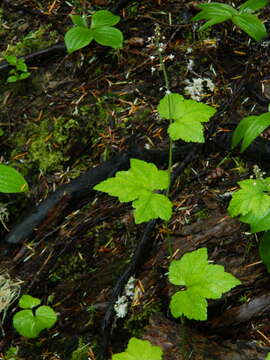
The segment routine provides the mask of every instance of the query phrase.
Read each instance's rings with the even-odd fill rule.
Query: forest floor
[[[170,196],[174,204],[173,218],[167,223],[157,222],[149,235],[150,248],[143,254],[135,275],[135,296],[131,299],[126,317],[113,320],[113,331],[107,328],[109,354],[123,351],[131,336],[147,339],[164,350],[164,359],[231,359],[264,359],[270,349],[270,288],[269,275],[258,254],[258,235],[249,233],[249,226],[229,217],[227,210],[231,192],[237,189],[237,182],[250,177],[256,164],[269,176],[269,156],[253,149],[242,154],[238,151],[231,152],[227,136],[244,116],[267,113],[270,100],[270,40],[256,42],[229,22],[217,25],[202,33],[191,19],[197,13],[196,2],[179,0],[132,1],[120,10],[121,20],[118,27],[122,30],[125,40],[123,50],[113,50],[95,43],[68,56],[62,44],[65,32],[71,27],[70,13],[83,14],[102,9],[110,9],[118,3],[107,0],[39,0],[2,1],[0,7],[0,155],[0,160],[18,169],[28,181],[30,190],[25,194],[1,194],[0,213],[1,239],[0,250],[1,272],[20,285],[20,294],[29,294],[52,306],[59,316],[56,324],[36,339],[25,339],[12,328],[12,317],[18,309],[17,298],[2,316],[0,348],[0,358],[6,360],[100,359],[104,339],[104,315],[110,304],[112,289],[130,261],[145,229],[145,224],[135,225],[130,204],[119,203],[116,198],[88,190],[78,199],[63,198],[49,213],[42,223],[33,229],[34,233],[15,244],[6,243],[5,236],[54,191],[94,167],[132,149],[166,151],[168,145],[167,122],[157,116],[157,106],[166,91],[157,51],[155,29],[159,27],[171,91],[191,98],[190,90],[200,78],[204,84],[196,95],[197,100],[215,107],[219,114],[205,126],[207,142],[196,152],[193,159],[175,181]],[[209,301],[207,322],[186,321],[184,335],[180,322],[171,316],[168,305],[174,289],[169,283],[167,275],[169,260],[168,243],[172,244],[174,259],[200,247],[207,247],[209,258],[242,281],[242,285],[225,294],[220,300]],[[5,55],[29,56],[28,65],[31,75],[28,79],[11,84],[6,83],[9,69],[1,68]],[[270,31],[270,5],[261,10],[260,17]],[[262,140],[267,150],[269,135],[266,131]],[[174,158],[175,165],[181,163],[187,154]],[[159,166],[166,169],[166,160]],[[234,0],[236,7],[242,2]],[[185,347],[187,356],[181,352]]]

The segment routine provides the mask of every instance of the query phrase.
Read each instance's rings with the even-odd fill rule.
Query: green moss
[[[133,314],[126,319],[124,327],[128,330],[132,336],[138,337],[140,336],[143,329],[148,322],[150,315],[161,310],[161,302],[157,300],[153,301],[147,303],[137,307],[133,308]]]
[[[57,170],[60,171],[63,167],[63,163],[70,158],[66,155],[69,143],[70,130],[79,126],[76,120],[59,117],[57,118],[48,118],[36,123],[28,123],[22,131],[15,134],[13,139],[12,144],[15,149],[10,156],[16,159],[16,155],[26,152],[28,153],[23,159],[23,163],[16,164],[24,175],[35,165],[44,173]]]
[[[85,344],[84,339],[81,337],[80,336],[78,343],[78,348],[72,352],[71,356],[71,360],[87,360],[88,358],[88,344]]]
[[[59,259],[56,269],[49,277],[52,282],[57,282],[62,281],[67,279],[71,280],[75,280],[78,276],[80,277],[82,272],[87,270],[89,272],[94,269],[89,267],[89,266],[84,259],[77,255],[70,256],[70,254],[67,254],[67,255]]]
[[[57,32],[51,30],[52,24],[44,25],[39,27],[36,31],[30,32],[26,35],[18,42],[15,44],[9,44],[6,50],[0,54],[0,59],[2,56],[2,59],[7,55],[23,56],[42,49],[48,47],[57,42],[58,36]],[[0,14],[0,25],[1,23],[1,12]]]

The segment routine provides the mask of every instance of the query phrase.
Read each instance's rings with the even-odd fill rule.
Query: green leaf
[[[4,132],[2,128],[0,128],[0,136],[3,136],[4,134]]]
[[[228,291],[241,283],[241,282],[232,275],[224,271],[224,267],[220,265],[216,265],[208,264],[206,248],[202,248],[190,253],[185,254],[180,260],[172,261],[169,267],[169,279],[172,284],[185,286],[186,290],[180,291],[173,295],[170,304],[170,308],[173,316],[177,317],[184,315],[190,319],[201,320],[207,320],[207,303],[205,299],[217,299],[221,297],[223,293]]]
[[[257,41],[259,41],[267,37],[268,35],[265,27],[263,23],[254,15],[247,13],[242,13],[232,18],[233,23],[238,26],[252,38]]]
[[[270,197],[267,193],[269,192],[270,188],[270,179],[269,177],[265,179],[249,179],[238,182],[241,189],[233,193],[228,209],[229,214],[233,217],[240,215],[249,215],[249,218],[261,218],[266,215],[270,206]],[[241,220],[242,221],[246,222],[248,218]]]
[[[23,310],[16,313],[13,317],[13,325],[16,330],[23,336],[30,338],[36,338],[42,330],[47,329],[53,326],[57,319],[57,316],[53,309],[47,306],[42,306],[37,309],[35,316],[31,310]]]
[[[244,12],[248,11],[250,12],[254,12],[262,8],[268,4],[269,4],[269,0],[249,0],[245,2],[239,7],[240,12]]]
[[[197,102],[193,100],[187,100],[182,96],[176,93],[172,93],[164,96],[160,101],[157,109],[160,116],[169,119],[175,120],[175,122],[169,126],[168,131],[169,135],[172,140],[176,140],[181,139],[187,142],[193,141],[194,142],[204,142],[203,129],[202,125],[199,123],[209,121],[209,118],[217,111],[214,108],[205,104]]]
[[[173,295],[171,299],[170,305],[170,309],[173,316],[177,318],[183,315],[190,319],[198,320],[202,321],[207,320],[207,303],[206,299],[198,294],[192,289],[186,289],[188,290],[178,292]]]
[[[32,311],[30,310],[24,310],[17,312],[13,317],[13,325],[17,332],[23,336],[29,338],[36,338],[43,329],[44,328],[40,328],[40,323],[36,320]]]
[[[45,306],[40,306],[36,311],[36,318],[40,325],[39,326],[43,328],[41,329],[48,329],[52,327],[55,323],[57,320],[57,316],[55,312],[50,306],[47,306],[43,305]]]
[[[120,17],[116,15],[115,15],[109,11],[105,10],[101,10],[95,12],[92,17],[91,28],[93,29],[97,27],[109,26],[110,27],[115,25],[120,21]]]
[[[65,38],[64,38],[68,53],[71,53],[84,47],[90,44],[93,39],[93,35],[92,30],[89,29],[84,27],[78,26],[75,27],[70,29],[69,29],[65,35]]]
[[[113,27],[107,26],[98,27],[93,28],[93,36],[94,40],[100,44],[105,46],[109,46],[115,49],[119,49],[123,47],[123,35],[121,31],[120,30]]]
[[[144,196],[142,195],[138,200],[133,201],[135,223],[137,224],[157,218],[160,218],[167,221],[171,218],[172,212],[172,203],[165,195],[153,193],[148,193]]]
[[[7,62],[11,65],[14,66],[16,66],[18,59],[16,56],[10,55],[8,55],[4,57]]]
[[[24,72],[26,73],[21,73],[19,76],[19,80],[23,80],[29,77],[30,75],[30,73],[28,72]]]
[[[9,83],[13,83],[18,81],[19,80],[19,76],[17,75],[12,75],[14,76],[10,76],[7,78],[7,82]]]
[[[203,4],[199,4],[198,7],[203,10],[201,11],[191,19],[194,21],[196,21],[204,19],[209,20],[215,17],[227,17],[229,18],[233,16],[238,14],[238,11],[231,6],[226,4],[221,3],[211,2],[212,3]]]
[[[134,201],[133,206],[135,209],[135,221],[137,224],[157,217],[168,220],[171,215],[172,209],[172,203],[163,195],[154,193],[157,190],[166,190],[169,184],[169,175],[167,171],[157,169],[156,165],[137,159],[130,159],[131,168],[127,171],[120,171],[116,173],[115,177],[107,179],[94,187],[95,190],[101,191],[107,193],[112,196],[117,196],[120,202],[125,202]]]
[[[0,192],[7,193],[12,193],[23,192],[28,191],[28,185],[26,181],[22,175],[16,170],[9,166],[0,164]]]
[[[87,20],[86,16],[74,15],[70,15],[72,21],[74,25],[76,25],[80,27],[83,27],[88,28]]]
[[[259,252],[261,259],[263,263],[267,268],[267,270],[270,274],[270,231],[266,231],[262,237],[260,239],[259,248]]]
[[[16,69],[23,72],[27,72],[28,68],[24,61],[25,60],[19,59],[16,65]]]
[[[187,142],[193,142],[204,143],[204,140],[203,127],[199,121],[193,120],[183,119],[185,120],[178,120],[174,123],[170,125],[168,129],[168,133],[170,137],[173,141],[181,139]]]
[[[240,122],[236,128],[233,134],[232,143],[232,148],[235,148],[242,140],[241,152],[245,151],[246,148],[254,141],[256,137],[264,131],[270,124],[270,112],[268,112],[258,116],[252,116],[244,117]]]
[[[227,16],[223,15],[225,16],[216,16],[211,19],[204,24],[199,28],[199,31],[203,31],[210,27],[211,26],[216,24],[221,23],[230,19],[231,19],[231,16]]]
[[[41,303],[40,299],[33,297],[30,295],[24,295],[20,298],[19,303],[19,305],[21,308],[26,309],[32,308],[37,306]]]
[[[265,360],[270,360],[270,354],[269,352]]]
[[[169,93],[171,94],[167,94],[161,99],[157,108],[159,114],[162,118],[169,119],[173,119],[175,120],[179,118],[184,115],[183,110],[184,112],[183,106],[180,105],[185,101],[183,100],[185,100],[183,96],[177,93]]]
[[[149,341],[137,339],[137,338],[132,337],[129,341],[127,348],[124,352],[112,355],[112,360],[162,360],[162,349],[158,346],[153,346]]]
[[[270,209],[267,210],[269,211],[267,211],[263,214],[251,212],[245,215],[240,217],[240,220],[245,223],[248,223],[251,227],[251,232],[253,233],[270,230]]]

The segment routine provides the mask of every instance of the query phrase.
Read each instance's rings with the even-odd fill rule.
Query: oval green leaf
[[[41,303],[40,299],[33,297],[30,295],[24,295],[20,298],[19,302],[19,306],[24,309],[27,309],[32,308],[39,305]]]
[[[7,193],[15,193],[28,191],[28,185],[26,181],[22,175],[16,170],[11,167],[6,165],[0,164],[0,192]]]
[[[116,15],[115,15],[109,11],[105,10],[102,10],[95,12],[92,17],[92,19],[91,28],[93,29],[97,27],[104,26],[113,26],[119,22],[120,21],[120,17]]]
[[[260,41],[268,36],[266,29],[263,23],[254,15],[247,13],[243,13],[236,16],[232,17],[232,22],[236,25],[238,26],[252,38],[257,41]]]
[[[17,332],[23,336],[29,338],[34,338],[38,337],[39,333],[44,329],[44,327],[42,328],[40,327],[40,323],[36,321],[36,320],[31,310],[23,310],[16,313],[13,318],[13,325]]]
[[[115,49],[119,49],[123,47],[123,35],[121,31],[113,27],[107,26],[101,26],[103,27],[98,27],[93,29],[93,36],[94,40],[100,44],[105,46],[109,46]]]
[[[57,321],[57,317],[56,313],[51,307],[47,306],[43,305],[45,306],[40,306],[36,311],[36,318],[39,323],[40,327],[43,327],[43,329],[47,329],[52,327],[55,323]]]
[[[68,53],[71,53],[84,47],[90,44],[93,39],[93,35],[92,30],[89,29],[84,27],[78,26],[77,26],[67,31],[64,38]]]

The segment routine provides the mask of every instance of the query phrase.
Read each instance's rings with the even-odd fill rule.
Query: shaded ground
[[[270,348],[269,307],[269,276],[258,255],[257,236],[248,234],[248,227],[227,216],[228,193],[236,188],[237,181],[249,177],[255,163],[268,173],[267,153],[252,150],[243,157],[229,151],[228,134],[243,116],[266,113],[270,95],[268,87],[269,75],[269,40],[257,44],[229,23],[218,25],[203,34],[197,32],[191,18],[197,11],[193,2],[158,0],[132,3],[121,11],[122,19],[120,26],[126,40],[123,50],[117,51],[94,44],[67,57],[61,46],[55,51],[33,58],[29,63],[31,78],[19,83],[6,85],[7,71],[1,71],[0,126],[5,132],[0,138],[1,160],[19,169],[27,178],[31,191],[25,195],[1,195],[2,238],[24,217],[52,191],[102,162],[131,149],[167,149],[167,123],[157,117],[156,107],[164,92],[164,80],[160,70],[154,34],[156,23],[160,28],[171,90],[185,95],[185,88],[193,79],[206,78],[212,81],[214,88],[205,87],[200,100],[217,108],[220,112],[206,130],[211,136],[194,160],[177,179],[171,193],[175,208],[174,216],[168,225],[158,222],[150,236],[151,252],[142,255],[142,264],[136,277],[135,295],[126,318],[115,321],[110,349],[113,353],[123,351],[130,336],[144,337],[163,347],[166,359],[181,359],[182,331],[178,322],[172,319],[168,310],[169,297],[174,290],[167,281],[168,257],[168,238],[172,243],[176,258],[201,246],[207,246],[210,259],[222,265],[241,280],[243,285],[226,294],[221,300],[209,302],[209,320],[203,323],[187,322],[185,331],[190,334],[185,344],[187,355],[193,359],[264,359]],[[11,319],[16,309],[16,301],[9,309],[2,325],[3,335],[1,344],[2,357],[11,346],[18,346],[18,359],[98,359],[101,351],[101,323],[111,299],[112,288],[130,260],[145,226],[135,226],[130,205],[118,203],[115,199],[89,191],[79,201],[66,198],[50,211],[49,216],[36,231],[34,237],[16,245],[1,243],[1,266],[13,278],[22,280],[21,293],[28,293],[50,303],[59,314],[59,320],[55,326],[35,340],[22,339],[12,328]],[[71,11],[80,13],[86,9],[94,10],[115,5],[107,1],[20,1],[11,3],[6,0],[1,4],[0,23],[0,58],[7,54],[28,55],[62,42],[64,33],[71,25],[68,15]],[[260,15],[269,31],[270,5]],[[175,161],[181,163],[186,154],[181,154]],[[266,133],[264,143],[267,151],[268,142]],[[5,208],[9,215],[8,220],[4,215]]]

